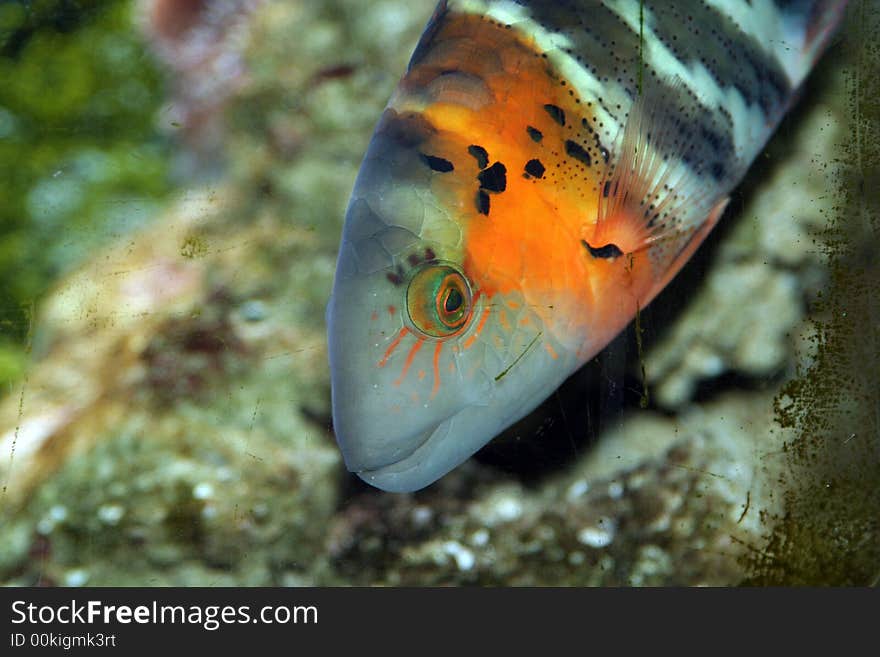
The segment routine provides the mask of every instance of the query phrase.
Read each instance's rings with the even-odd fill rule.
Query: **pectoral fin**
[[[721,180],[709,176],[701,159],[699,137],[695,130],[688,130],[689,112],[711,111],[702,102],[672,111],[658,94],[665,93],[674,97],[684,84],[678,77],[666,84],[649,85],[633,104],[613,151],[614,157],[602,181],[596,223],[586,229],[582,239],[595,251],[612,244],[625,254],[649,249],[660,242],[666,261],[683,245],[702,240],[707,219],[723,207],[725,201],[718,201],[718,197],[729,189],[741,168],[739,161],[731,162],[725,169],[725,177]]]

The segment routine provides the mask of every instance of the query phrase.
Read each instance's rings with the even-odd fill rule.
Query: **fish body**
[[[334,428],[348,468],[373,485],[389,491],[411,491],[428,485],[462,462],[503,429],[532,410],[568,376],[596,354],[650,302],[687,261],[723,213],[729,194],[774,130],[837,23],[846,2],[815,0],[717,0],[702,2],[449,0],[439,3],[401,81],[382,116],[366,154],[347,210],[328,318]]]

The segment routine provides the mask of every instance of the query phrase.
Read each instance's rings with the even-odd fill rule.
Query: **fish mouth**
[[[407,454],[389,463],[374,468],[354,470],[355,474],[367,483],[373,486],[389,492],[411,492],[422,488],[434,482],[447,472],[448,468],[437,467],[439,462],[434,458],[450,432],[455,415],[443,421],[434,428],[424,432],[413,449]]]

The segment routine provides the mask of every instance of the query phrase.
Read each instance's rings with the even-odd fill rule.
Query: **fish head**
[[[426,129],[415,119],[387,110],[367,150],[347,211],[333,289],[327,312],[334,431],[347,467],[370,484],[389,491],[410,491],[425,487],[461,463],[505,427],[547,396],[547,387],[539,373],[549,352],[536,346],[536,328],[522,321],[526,309],[510,297],[509,318],[499,311],[500,296],[489,296],[472,270],[463,241],[461,210],[448,199],[463,177],[469,186],[476,175],[455,176],[455,167],[464,168],[468,157],[425,156]],[[513,361],[533,375],[509,376]]]

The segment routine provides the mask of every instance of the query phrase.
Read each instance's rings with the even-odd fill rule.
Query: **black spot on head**
[[[617,245],[609,243],[609,244],[596,248],[592,247],[589,243],[584,240],[581,240],[582,245],[586,248],[593,258],[614,259],[624,254]]]
[[[565,150],[567,155],[583,163],[587,166],[591,166],[592,162],[590,155],[580,144],[571,140],[566,140],[565,145]]]
[[[545,171],[544,165],[537,159],[532,159],[526,163],[525,168],[525,172],[530,175],[536,178],[542,178]]]
[[[468,148],[468,153],[476,159],[480,169],[484,169],[488,166],[489,158],[488,152],[483,147],[476,145],[470,145]]]
[[[724,177],[725,173],[725,168],[720,162],[716,162],[710,166],[710,173],[716,181],[720,181]]]
[[[398,286],[403,283],[403,278],[398,274],[394,272],[390,272],[386,274],[386,277],[393,285]]]
[[[537,143],[541,142],[543,138],[543,134],[537,129],[531,126],[527,126],[526,130],[528,134],[533,141]]]
[[[417,266],[421,261],[421,257],[417,254],[410,254],[407,259],[409,264],[412,266]]]
[[[490,208],[490,199],[488,193],[482,190],[477,191],[476,200],[476,206],[479,213],[483,214],[488,216]]]
[[[420,153],[421,159],[434,171],[442,173],[450,172],[454,170],[453,164],[449,161],[443,158]]]
[[[551,104],[545,104],[543,107],[552,119],[561,126],[565,126],[566,119],[565,118],[565,113],[563,109],[555,105]]]
[[[505,191],[506,187],[506,168],[501,162],[495,162],[492,166],[482,171],[478,175],[478,179],[480,183],[480,188],[487,191],[499,193]]]
[[[424,256],[426,261],[429,262],[436,260],[436,255],[434,251],[429,247],[428,246],[425,250]]]

